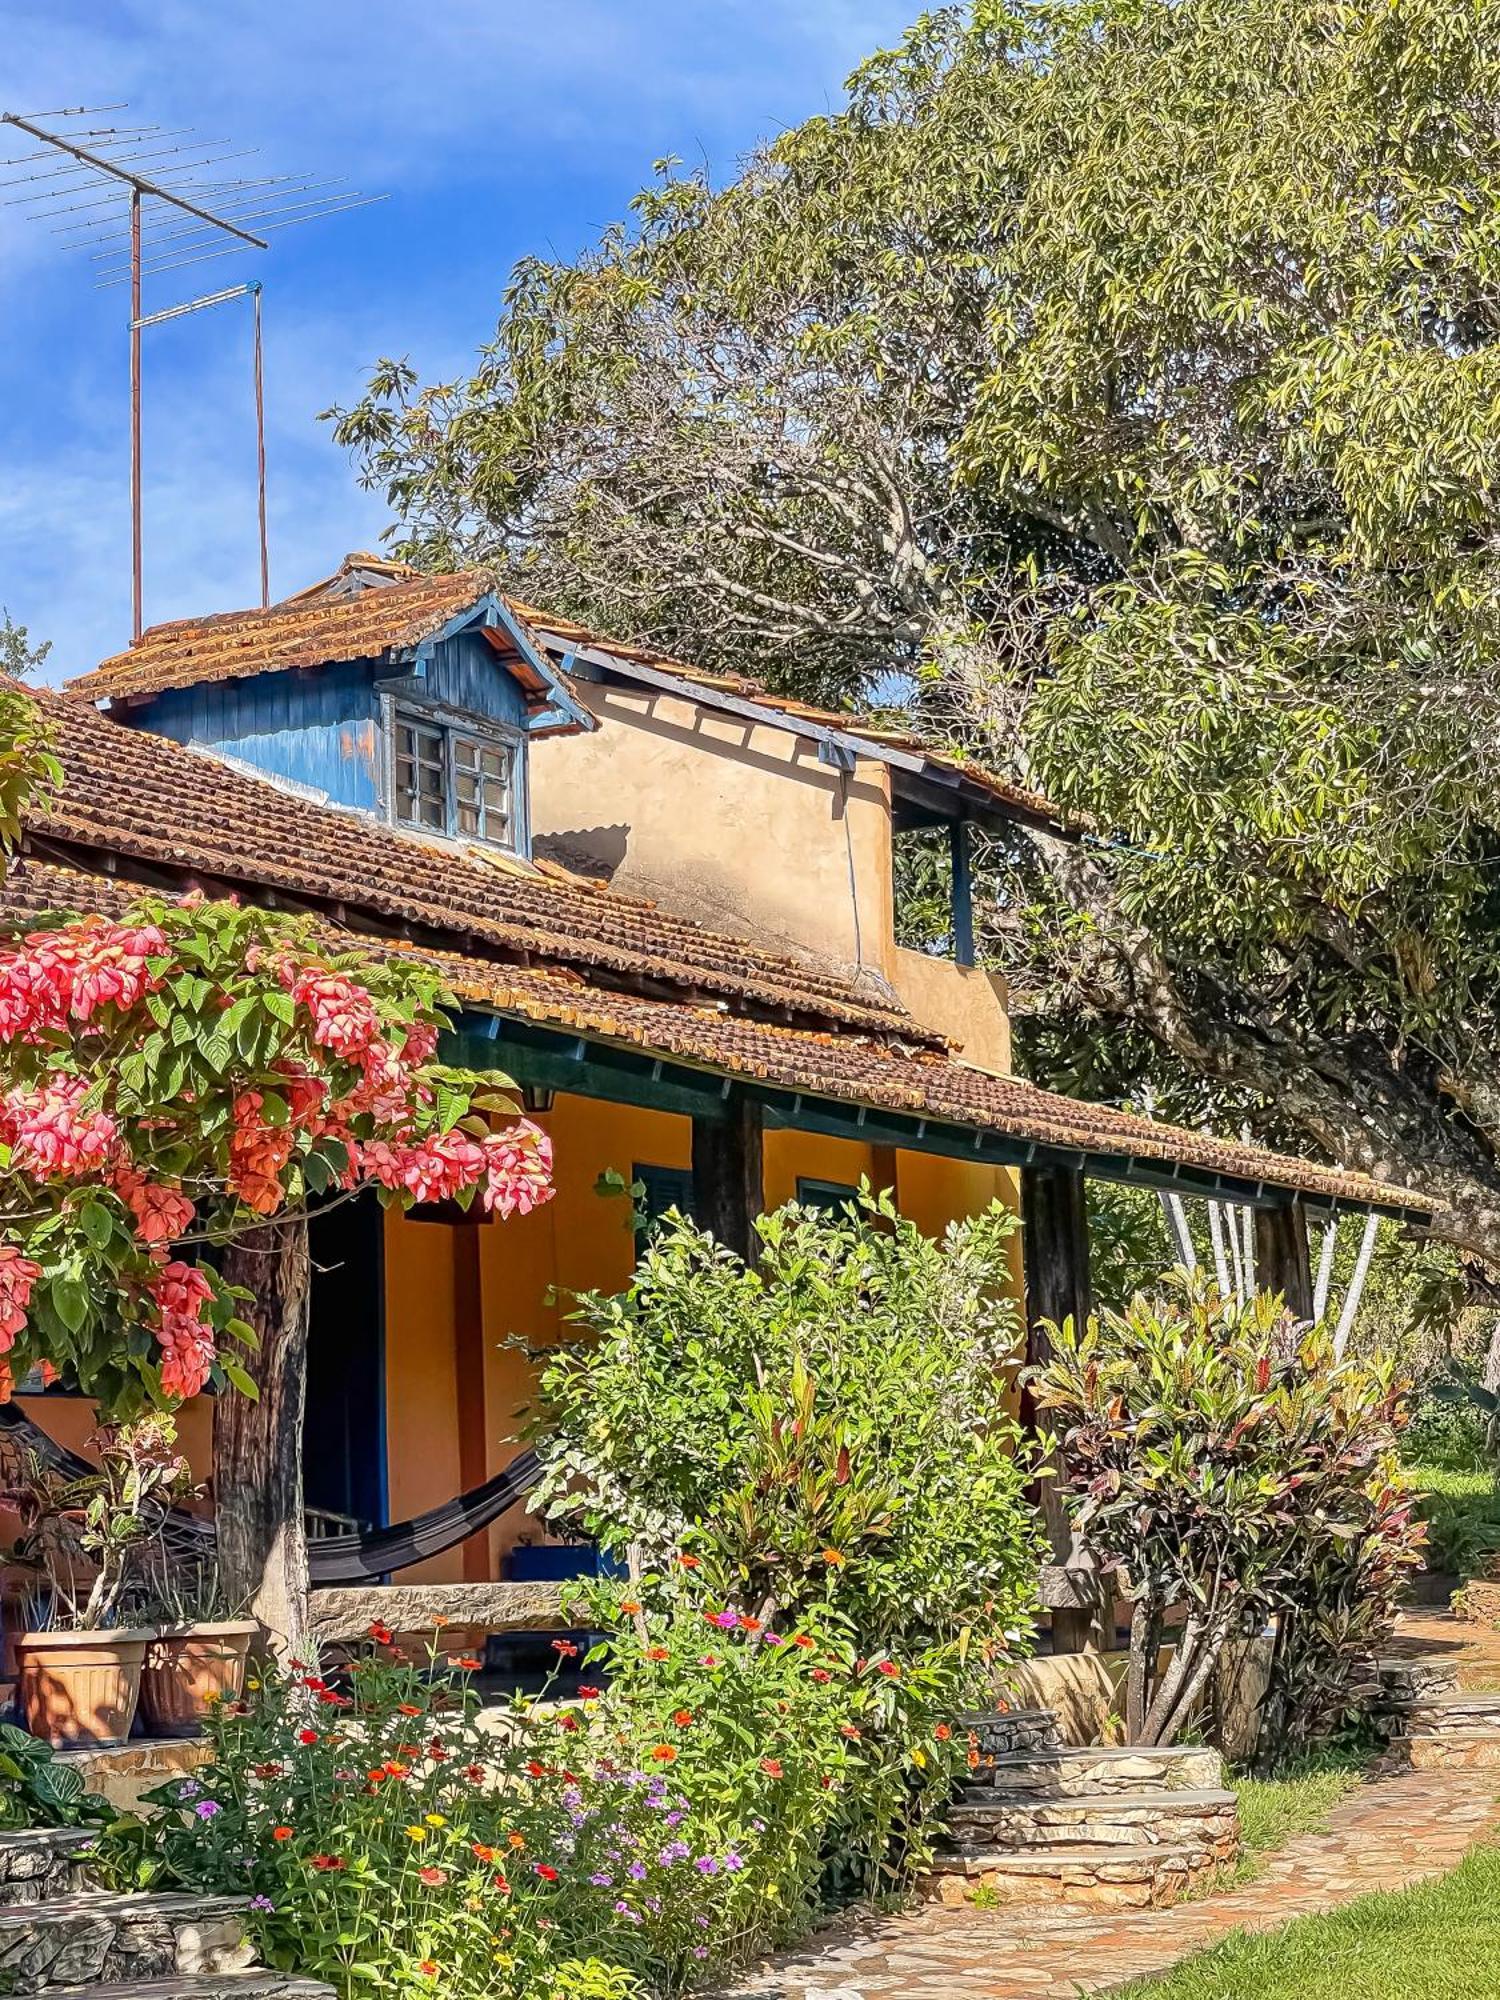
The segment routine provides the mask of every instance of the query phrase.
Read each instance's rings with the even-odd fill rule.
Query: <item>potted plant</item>
[[[59,1748],[83,1744],[109,1747],[127,1740],[135,1716],[150,1627],[120,1622],[128,1586],[142,1550],[158,1538],[171,1504],[189,1489],[188,1467],[175,1450],[175,1429],[169,1416],[154,1414],[95,1433],[100,1469],[86,1477],[71,1478],[31,1457],[26,1476],[8,1497],[22,1517],[23,1531],[12,1558],[31,1567],[39,1579],[32,1626],[16,1640],[19,1706],[28,1731]]]
[[[256,1620],[234,1615],[244,1607],[230,1602],[223,1589],[216,1561],[209,1559],[184,1567],[161,1563],[153,1579],[147,1613],[156,1633],[147,1647],[141,1685],[141,1714],[146,1735],[182,1738],[198,1734],[208,1710],[217,1701],[237,1698],[243,1690],[249,1647],[259,1628]]]

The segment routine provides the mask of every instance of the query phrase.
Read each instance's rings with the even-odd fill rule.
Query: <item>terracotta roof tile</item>
[[[516,967],[485,958],[360,937],[330,926],[330,945],[417,954],[437,967],[459,997],[509,1018],[562,1029],[712,1071],[815,1097],[917,1116],[1018,1141],[1121,1160],[1168,1162],[1233,1179],[1427,1216],[1434,1205],[1418,1194],[1369,1178],[1064,1097],[972,1066],[946,1055],[851,1031],[817,1033],[726,1015],[717,1009],[609,991],[561,967]],[[26,859],[0,887],[0,925],[17,929],[45,908],[120,910],[132,894],[130,883]]]
[[[487,577],[475,570],[439,576],[421,576],[348,595],[296,599],[269,607],[173,622],[149,628],[136,644],[69,683],[72,691],[90,699],[128,700],[173,687],[241,678],[287,668],[311,668],[337,661],[376,657],[391,649],[420,644],[490,589]]]
[[[154,734],[115,722],[72,695],[34,689],[66,772],[62,790],[30,826],[34,835],[99,849],[231,887],[278,891],[287,900],[361,913],[367,927],[416,928],[440,941],[559,963],[831,1025],[848,1024],[928,1039],[892,995],[858,990],[845,979],[748,942],[718,934],[646,902],[557,873],[542,874],[523,863],[499,864],[482,849],[432,841],[360,814],[324,805]]]

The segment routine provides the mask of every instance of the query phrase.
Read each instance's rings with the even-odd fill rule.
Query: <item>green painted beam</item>
[[[762,1104],[766,1128],[802,1131],[1000,1167],[1073,1166],[1093,1178],[1232,1201],[1257,1208],[1283,1208],[1297,1198],[1297,1190],[1174,1163],[1054,1146],[912,1114],[901,1114],[716,1073],[578,1035],[497,1016],[465,1012],[455,1033],[443,1037],[442,1058],[462,1068],[502,1070],[518,1083],[702,1119],[723,1119],[731,1098],[751,1098]],[[1303,1193],[1303,1206],[1321,1214],[1350,1210],[1364,1212],[1366,1205]],[[1373,1203],[1374,1212],[1400,1220],[1413,1220],[1406,1210]]]

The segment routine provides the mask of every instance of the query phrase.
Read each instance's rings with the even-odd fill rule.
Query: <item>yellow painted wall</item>
[[[828,960],[849,971],[865,966],[886,975],[894,946],[889,784],[885,766],[871,760],[844,774],[818,763],[817,746],[780,728],[758,725],[649,688],[616,689],[581,683],[577,692],[601,720],[597,731],[537,744],[529,762],[531,817],[539,851],[588,872],[606,872],[616,886],[691,915],[715,929]]]
[[[568,1336],[566,1298],[551,1303],[547,1293],[624,1289],[634,1263],[634,1241],[624,1197],[603,1198],[594,1191],[600,1174],[612,1169],[627,1177],[637,1163],[686,1169],[692,1160],[689,1119],[560,1094],[541,1120],[554,1140],[556,1194],[529,1217],[462,1227],[412,1221],[392,1211],[386,1221],[387,1355],[387,1425],[392,1519],[441,1504],[469,1483],[460,1475],[459,1410],[466,1340],[471,1350],[477,1329],[455,1325],[455,1270],[477,1243],[481,1282],[485,1462],[481,1477],[500,1469],[514,1453],[521,1410],[531,1393],[532,1371],[526,1356],[505,1342],[514,1334],[541,1348]],[[766,1134],[764,1186],[768,1209],[795,1197],[798,1177],[857,1185],[862,1176],[895,1188],[901,1210],[931,1233],[998,1198],[1015,1203],[1015,1176],[998,1169],[805,1133],[773,1131]],[[505,1548],[521,1534],[545,1540],[540,1526],[517,1512],[487,1532],[487,1573],[496,1575]],[[464,1575],[462,1549],[404,1573],[408,1580],[451,1580]]]

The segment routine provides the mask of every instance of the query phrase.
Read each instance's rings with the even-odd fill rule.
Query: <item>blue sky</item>
[[[264,281],[273,596],[323,575],[347,549],[373,545],[388,517],[379,496],[363,493],[315,413],[357,394],[368,364],[384,353],[408,355],[426,377],[460,373],[492,328],[507,271],[524,253],[573,254],[618,215],[661,154],[706,159],[721,177],[756,139],[838,102],[843,77],[866,52],[896,39],[916,0],[398,0],[5,0],[0,108],[22,112],[126,100],[133,122],[193,127],[261,150],[239,170],[337,173],[393,198],[345,217],[280,233],[271,249],[164,275],[147,286],[148,312],[258,274]],[[0,219],[0,605],[55,646],[47,679],[79,672],[129,640],[126,294],[94,288],[86,256],[62,253],[49,225],[10,203]],[[232,304],[148,332],[145,339],[146,622],[251,604],[258,597],[248,311]]]

